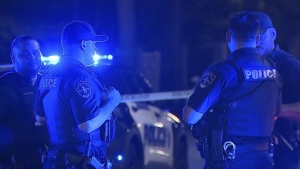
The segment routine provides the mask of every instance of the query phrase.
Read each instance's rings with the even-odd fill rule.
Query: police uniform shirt
[[[275,153],[274,157],[275,163],[275,168],[291,168],[299,166],[299,161],[298,157],[299,151],[299,144],[300,140],[299,135],[300,125],[297,121],[279,117],[275,122],[275,128],[274,130],[277,136],[280,135],[275,143]],[[277,69],[282,78],[283,83],[282,96],[282,104],[289,104],[294,103],[300,101],[300,93],[299,95],[300,87],[300,78],[299,80],[300,72],[300,63],[299,59],[292,55],[287,53],[280,49],[279,45],[276,45],[270,57],[276,64]]]
[[[276,68],[280,75],[281,75],[283,83],[282,96],[282,103],[284,104],[288,104],[298,102],[300,101],[300,93],[299,95],[300,87],[300,74],[300,63],[299,59],[292,55],[288,53],[287,53],[280,49],[279,45],[276,45],[270,57],[276,64]],[[296,131],[299,130],[300,127],[298,122],[279,117],[276,121],[275,124],[275,129],[281,133],[286,135],[290,135]],[[300,140],[298,139],[291,139],[294,140]]]
[[[265,76],[263,72],[265,68],[270,68],[270,64],[262,59],[258,54],[256,48],[243,48],[235,51],[230,54],[226,60],[213,65],[206,69],[195,89],[194,93],[190,97],[187,104],[195,110],[201,113],[205,113],[216,104],[219,100],[228,98],[232,95],[233,91],[237,88],[239,84],[238,79],[239,81],[237,70],[231,65],[227,62],[234,60],[235,64],[242,68],[248,69],[249,74],[244,71],[243,78],[251,80],[262,80],[265,78],[270,78],[276,70],[268,70],[269,75]]]
[[[76,127],[80,124],[96,117],[101,112],[99,110],[103,94],[100,88],[101,84],[85,66],[78,61],[71,58],[63,58],[57,65],[50,67],[41,79],[39,86],[39,93],[42,97],[42,104],[37,104],[36,114],[39,116],[46,116],[50,137],[50,141],[55,144],[63,144],[76,141],[72,136],[74,132],[70,130]],[[44,92],[46,96],[42,96]]]
[[[0,161],[6,158],[11,159],[10,155],[14,155],[15,160],[19,163],[28,163],[35,164],[39,165],[40,157],[39,150],[49,143],[48,137],[46,125],[39,126],[35,126],[34,106],[34,102],[36,95],[38,81],[40,78],[39,74],[36,84],[32,87],[31,78],[23,77],[13,70],[3,75],[0,79],[0,139]]]
[[[5,74],[0,78],[0,91],[1,95],[0,100],[0,119],[1,129],[6,131],[1,132],[0,142],[25,142],[31,140],[33,132],[35,126],[34,107],[34,101],[36,93],[37,86],[32,86],[30,78],[23,77],[17,73],[13,70]]]
[[[296,102],[300,101],[300,95],[298,91],[300,91],[300,63],[299,59],[290,54],[285,52],[280,49],[279,45],[276,45],[270,57],[276,64],[276,68],[280,75],[281,75],[283,83],[284,83],[283,87],[282,96],[282,100],[283,104],[287,104]]]

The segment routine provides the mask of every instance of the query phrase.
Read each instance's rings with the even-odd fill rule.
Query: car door
[[[171,131],[171,123],[167,119],[163,112],[157,107],[144,103],[132,102],[128,102],[130,103],[125,103],[128,105],[130,113],[141,135],[143,141],[144,157],[144,162],[145,166],[156,166],[160,164],[167,165],[167,167],[171,168],[173,161],[173,138],[172,140],[173,134]]]

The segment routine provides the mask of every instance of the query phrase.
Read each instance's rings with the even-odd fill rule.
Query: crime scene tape
[[[180,91],[175,91],[165,92],[147,93],[122,95],[122,103],[127,102],[138,102],[151,101],[166,100],[183,99],[187,99],[193,92],[193,90],[184,90]]]

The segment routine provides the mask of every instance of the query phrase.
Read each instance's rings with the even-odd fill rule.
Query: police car
[[[112,114],[116,117],[116,134],[115,138],[110,144],[107,150],[107,157],[112,160],[113,165],[113,169],[188,169],[188,162],[187,141],[186,130],[183,124],[177,116],[161,108],[160,103],[155,101],[140,102],[135,99],[135,101],[122,101]],[[107,64],[96,64],[90,67],[95,73],[99,79],[100,82],[107,86],[113,86],[120,91],[121,95],[125,96],[133,94],[151,93],[151,89],[149,81],[141,74],[124,67]],[[60,59],[56,56],[53,57],[43,58],[43,68],[58,62],[53,60]],[[4,66],[0,67],[0,71],[6,70],[11,65],[6,65]],[[109,55],[106,59],[111,57]]]
[[[170,169],[188,169],[187,150],[187,140],[183,123],[173,114],[162,109],[157,106],[159,103],[154,101],[144,102],[126,102],[121,103],[115,110],[113,114],[117,119],[116,125],[117,129],[116,138],[110,144],[108,148],[108,158],[113,159],[113,168],[116,169]],[[120,91],[123,96],[140,93],[147,93],[151,92],[148,80],[140,74],[125,68],[111,65],[103,65],[101,66],[91,67],[94,71],[101,82],[107,86],[113,86]]]

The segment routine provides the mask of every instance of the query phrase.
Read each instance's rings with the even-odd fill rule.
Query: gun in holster
[[[209,129],[207,128],[209,128],[206,122],[206,115],[204,115],[199,121],[191,126],[191,132],[194,138],[197,140],[204,136],[207,136],[208,134]]]
[[[198,122],[191,126],[191,130],[193,137],[197,140],[196,143],[196,147],[197,149],[200,153],[200,157],[209,161],[211,161],[207,159],[210,158],[211,154],[210,153],[208,142],[208,126],[206,122],[206,113]]]
[[[222,142],[223,130],[214,130],[212,131],[211,140],[211,145],[208,141],[208,140],[207,136],[202,136],[198,139],[197,140],[197,148],[199,152],[200,150],[200,156],[205,159],[205,164],[204,169],[228,169],[227,163],[226,162],[226,158],[224,157],[223,150]]]
[[[223,149],[223,130],[212,130],[212,137],[211,150],[212,158],[211,156],[212,161],[211,166],[212,169],[228,169],[227,163],[226,161],[226,157],[224,156]]]
[[[196,145],[197,149],[200,153],[200,157],[203,159],[207,159],[209,157],[209,153],[207,137],[205,136],[200,137],[198,140],[197,138]]]
[[[111,115],[110,119],[105,121],[100,127],[101,140],[107,143],[111,142],[115,137],[116,131],[116,124],[115,126],[116,118],[112,116]]]

